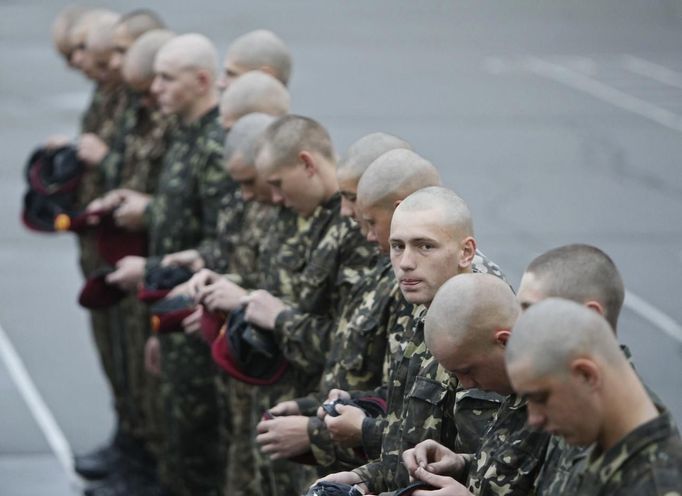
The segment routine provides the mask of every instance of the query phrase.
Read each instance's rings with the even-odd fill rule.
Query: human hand
[[[463,456],[452,451],[434,440],[425,440],[414,447],[403,452],[402,456],[404,464],[412,478],[419,478],[415,475],[419,467],[430,473],[442,475],[447,475],[458,478],[462,475],[466,463]]]
[[[110,284],[114,284],[125,291],[134,291],[143,280],[146,261],[145,257],[133,256],[126,256],[117,262],[115,271],[106,276],[106,282]]]
[[[334,388],[329,391],[328,396],[324,403],[329,403],[334,401],[340,399],[350,400],[350,395],[347,391],[339,389]],[[317,415],[320,419],[324,419],[327,414],[325,410],[320,406],[317,411]]]
[[[274,416],[300,415],[301,413],[297,402],[293,400],[285,401],[279,403],[273,407],[268,410]]]
[[[420,489],[414,492],[412,496],[473,496],[463,484],[450,477],[435,474],[428,471],[424,467],[419,467],[414,476],[419,480],[426,483],[436,489]]]
[[[241,299],[240,303],[247,305],[245,315],[246,321],[263,329],[268,330],[274,330],[276,319],[280,312],[288,308],[286,304],[265,290],[257,290],[246,296]]]
[[[269,455],[272,460],[279,459],[288,458],[305,453],[310,447],[310,442],[307,431],[308,417],[297,415],[276,417],[269,420],[262,420],[257,426],[258,435],[255,440],[260,444],[262,452]]]
[[[81,135],[77,147],[78,151],[77,152],[78,158],[88,166],[92,167],[98,165],[104,158],[109,151],[109,147],[103,140],[93,133],[88,133]]]
[[[182,320],[182,324],[184,331],[187,335],[194,335],[201,330],[201,321],[203,312],[203,308],[200,304],[195,311],[184,319]]]
[[[118,226],[134,231],[144,229],[144,213],[147,206],[151,200],[151,196],[146,194],[131,190],[121,189],[116,191],[120,196],[120,203],[114,212],[114,220]]]
[[[241,305],[242,298],[247,294],[246,290],[222,277],[218,277],[212,284],[203,286],[198,292],[195,297],[195,301],[204,305],[210,311],[218,311],[229,312],[237,308]]]
[[[331,438],[335,443],[343,447],[353,447],[360,446],[362,442],[362,425],[366,415],[363,410],[355,406],[338,404],[335,408],[339,415],[335,416],[329,415],[325,416],[324,421]]]
[[[343,472],[339,472],[328,475],[315,481],[314,485],[321,481],[332,482],[353,485],[357,485],[366,495],[369,490],[366,484],[364,483],[359,475],[353,472],[349,471],[345,471]]]
[[[204,268],[205,264],[204,260],[196,249],[190,249],[166,255],[162,259],[161,264],[162,266],[177,265],[187,267],[193,272],[197,272]]]
[[[144,362],[147,372],[155,376],[159,376],[161,372],[161,360],[160,343],[158,337],[154,336],[150,336],[145,343],[144,354]]]

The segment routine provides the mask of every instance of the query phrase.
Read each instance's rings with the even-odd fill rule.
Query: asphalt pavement
[[[156,9],[176,32],[201,32],[209,36],[223,54],[232,38],[255,28],[270,28],[288,42],[295,57],[291,89],[294,112],[314,117],[327,126],[340,153],[356,138],[376,130],[401,135],[440,169],[445,182],[471,205],[480,248],[503,267],[516,287],[526,263],[546,249],[570,242],[594,243],[612,256],[622,272],[628,292],[619,330],[620,338],[632,351],[638,371],[682,423],[682,305],[679,288],[682,275],[682,2],[675,0],[529,1],[349,1],[339,2],[169,1],[138,3],[126,0],[90,3],[124,11],[143,6]],[[62,63],[50,44],[49,27],[54,15],[69,2],[0,1],[0,372],[0,495],[71,494],[75,487],[68,476],[68,451],[85,451],[105,441],[113,428],[108,392],[97,362],[84,313],[75,302],[81,282],[77,269],[75,241],[69,235],[49,236],[29,233],[19,224],[24,162],[32,148],[52,132],[74,135],[91,86]]]

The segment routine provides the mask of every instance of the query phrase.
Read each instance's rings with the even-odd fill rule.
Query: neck
[[[183,124],[192,124],[200,119],[218,104],[218,98],[216,94],[212,93],[204,98],[197,100],[193,106],[184,114],[181,117]]]
[[[334,173],[333,167],[325,167],[321,172],[322,191],[321,192],[322,203],[326,203],[331,197],[339,191],[339,187],[335,172]]]
[[[608,392],[604,402],[606,406],[603,417],[604,421],[602,430],[597,439],[597,444],[602,452],[609,450],[630,433],[642,425],[656,418],[659,414],[632,368],[628,365],[623,371],[618,371],[617,376],[613,376],[612,384],[604,388]]]

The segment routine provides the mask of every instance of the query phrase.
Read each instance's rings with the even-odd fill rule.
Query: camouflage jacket
[[[539,496],[551,496],[565,493],[568,481],[584,468],[585,460],[588,454],[589,447],[569,445],[563,438],[553,435],[550,440],[546,455],[539,475],[536,480],[535,487],[535,493]],[[645,385],[649,398],[657,405],[663,404],[656,394]],[[626,345],[620,345],[621,349],[634,369],[631,352]]]
[[[656,418],[636,428],[606,452],[598,453],[595,446],[590,450],[583,472],[571,478],[564,494],[578,494],[588,496],[636,496],[645,495],[678,496],[682,495],[682,440],[669,413],[664,411]]]
[[[473,455],[467,455],[467,473],[466,486],[471,493],[480,496],[517,496],[533,494],[533,484],[541,467],[550,437],[548,433],[533,430],[526,425],[527,411],[525,399],[510,394],[504,401],[493,423],[483,437],[480,449]]]
[[[402,346],[402,356],[397,360],[388,385],[388,414],[383,433],[380,458],[354,470],[364,480],[368,481],[369,488],[375,493],[396,490],[409,484],[409,476],[401,461],[402,452],[427,439],[436,439],[452,449],[476,448],[481,435],[488,426],[500,404],[500,398],[496,395],[474,390],[457,394],[457,384],[447,371],[439,366],[425,346],[423,324],[427,308],[420,306],[415,309],[416,314],[410,331],[405,332]],[[476,255],[473,266],[475,272],[491,273],[505,279],[498,266],[481,254]],[[471,446],[458,446],[457,441],[476,443]],[[458,426],[466,429],[466,433],[458,435]],[[457,398],[462,405],[456,408]],[[455,411],[459,412],[456,420]]]
[[[223,196],[232,193],[237,187],[223,168],[223,152],[224,132],[217,121],[218,111],[217,106],[192,124],[180,126],[174,130],[168,150],[164,158],[156,193],[145,211],[145,219],[148,230],[150,259],[147,266],[157,263],[160,256],[196,247],[201,254],[212,248],[216,236],[217,218]]]
[[[96,134],[100,139],[110,147],[112,146],[118,129],[121,125],[131,94],[122,84],[111,88],[99,86],[96,90],[91,105],[86,111],[83,117],[82,126],[83,132]],[[104,177],[100,166],[87,168],[81,179],[78,191],[77,204],[79,208],[84,208],[92,201],[104,192]]]
[[[336,388],[351,390],[375,388],[383,383],[386,372],[387,357],[397,351],[396,321],[400,314],[400,307],[403,303],[388,256],[381,256],[375,266],[354,288],[335,330],[332,334],[325,368],[318,391],[297,401],[302,414],[310,416],[308,430],[313,454],[321,465],[338,469],[355,467],[363,463],[367,455],[376,455],[375,450],[365,453],[338,448],[329,437],[323,422],[315,416],[317,408],[326,399],[329,389]],[[375,423],[378,419],[366,418],[367,423]]]
[[[276,320],[274,334],[281,349],[291,364],[303,370],[321,372],[326,360],[329,336],[337,322],[353,288],[372,265],[376,257],[376,247],[365,240],[357,224],[351,219],[340,214],[340,194],[336,193],[315,211],[301,240],[306,249],[299,259],[288,260],[290,267],[298,265],[302,271],[281,272],[283,286],[287,288],[293,304],[291,308],[280,313]]]
[[[212,243],[207,243],[202,254],[205,266],[207,268],[220,273],[230,271],[231,264],[230,260],[234,255],[233,253],[239,245],[243,244],[242,237],[246,234],[244,230],[254,226],[247,224],[244,218],[246,205],[242,198],[240,189],[236,188],[223,196],[220,202],[220,209],[217,216],[216,237]],[[243,255],[246,247],[242,246],[241,254]],[[252,263],[255,264],[255,254],[252,258]]]
[[[218,217],[218,251],[209,254],[205,261],[208,267],[221,266],[220,258],[226,258],[227,279],[247,289],[251,289],[259,287],[261,279],[258,269],[261,256],[261,249],[269,227],[277,222],[278,210],[275,206],[254,201],[244,202],[239,194],[243,206],[230,211],[222,209]]]
[[[108,191],[120,187],[126,188],[150,194],[154,194],[158,181],[158,177],[168,145],[170,134],[175,122],[173,117],[164,116],[160,111],[142,105],[138,95],[132,95],[126,108],[119,122],[119,128],[107,154],[100,165],[104,179],[104,190]]]

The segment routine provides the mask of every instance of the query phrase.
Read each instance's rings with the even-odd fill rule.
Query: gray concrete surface
[[[516,285],[525,266],[537,253],[567,242],[590,242],[607,250],[621,267],[628,290],[675,320],[682,323],[679,286],[682,279],[682,181],[680,132],[618,104],[534,71],[532,61],[540,59],[676,116],[682,114],[682,65],[682,2],[653,0],[420,2],[390,0],[338,2],[287,1],[279,2],[165,1],[144,4],[158,10],[177,32],[200,31],[212,38],[222,52],[236,35],[258,27],[272,28],[290,43],[296,61],[291,88],[295,112],[315,117],[328,126],[340,152],[357,137],[376,129],[399,134],[441,169],[447,185],[459,192],[472,206],[481,249],[504,267]],[[80,283],[76,268],[74,241],[67,236],[40,236],[26,232],[18,223],[23,163],[31,147],[52,132],[74,133],[89,91],[88,83],[64,66],[50,46],[48,28],[54,14],[68,2],[0,1],[0,237],[0,325],[5,329],[74,450],[83,451],[104,441],[112,428],[107,392],[94,355],[83,312],[74,304]],[[69,489],[50,456],[48,446],[3,368],[0,364],[0,495],[67,494]],[[665,334],[631,305],[622,316],[620,336],[631,347],[639,372],[682,422],[682,343]],[[663,66],[671,77],[664,82],[633,71],[627,55]],[[90,2],[124,11],[143,4],[126,0],[114,2]],[[52,492],[27,489],[40,480],[36,474],[54,481]]]

